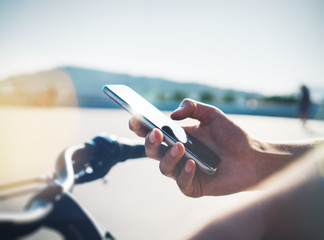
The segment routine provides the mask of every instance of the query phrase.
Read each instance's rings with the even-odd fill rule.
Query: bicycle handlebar
[[[118,139],[111,135],[103,134],[94,138],[91,142],[72,146],[64,150],[59,156],[56,162],[55,173],[51,182],[46,186],[37,192],[28,203],[25,211],[21,213],[0,213],[0,234],[5,236],[12,237],[22,236],[34,231],[41,225],[43,221],[53,214],[54,208],[62,208],[59,203],[64,196],[68,195],[69,199],[64,201],[68,204],[77,211],[82,211],[77,215],[87,221],[91,221],[90,217],[85,214],[82,209],[72,197],[68,193],[71,191],[74,184],[89,182],[104,177],[115,164],[131,158],[137,158],[146,157],[145,153],[144,146],[140,144],[133,144],[128,141],[122,139]],[[96,232],[95,225],[92,230],[92,234]],[[107,238],[112,238],[109,234]],[[59,228],[64,229],[64,226]],[[50,224],[53,225],[52,221]]]
[[[116,163],[125,161],[131,159],[146,157],[145,150],[143,144],[138,144],[133,141],[126,139],[118,138],[118,139],[114,136],[106,133],[102,133],[94,138],[91,141],[84,144],[85,147],[76,152],[74,156],[78,159],[78,162],[75,162],[74,165],[75,172],[78,172],[75,177],[75,183],[78,184],[96,180],[105,176]]]
[[[85,145],[84,144],[80,144],[78,145],[72,146],[66,149],[58,158],[56,166],[56,180],[61,187],[62,185],[62,189],[65,193],[71,190],[74,183],[74,177],[73,160],[73,156],[75,152],[85,147]]]
[[[85,145],[82,144],[74,146],[68,148],[59,155],[56,165],[55,177],[48,186],[38,191],[29,202],[24,212],[12,213],[0,213],[0,233],[2,236],[11,237],[25,235],[32,232],[38,228],[43,220],[51,213],[54,207],[53,203],[61,198],[65,193],[70,191],[74,183],[74,173],[72,161],[72,157],[74,152],[82,148]]]

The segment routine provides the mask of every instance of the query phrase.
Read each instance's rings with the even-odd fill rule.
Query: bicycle
[[[123,139],[117,139],[114,135],[105,134],[92,138],[92,141],[71,146],[64,150],[58,157],[56,164],[55,173],[33,179],[0,185],[0,200],[12,198],[24,194],[28,192],[27,187],[31,184],[44,184],[33,196],[29,201],[23,212],[19,213],[8,213],[0,212],[0,238],[10,239],[14,239],[25,236],[36,231],[41,227],[47,227],[59,232],[66,239],[75,239],[79,240],[84,239],[115,239],[110,232],[103,228],[96,221],[76,199],[72,196],[72,189],[74,185],[87,183],[104,177],[116,163],[132,159],[146,157],[144,146],[143,144],[135,144]],[[15,189],[23,187],[22,189],[15,191]]]

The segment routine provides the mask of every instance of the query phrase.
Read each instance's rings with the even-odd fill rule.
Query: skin
[[[318,240],[323,239],[324,233],[324,209],[323,205],[324,199],[324,145],[322,144],[282,170],[261,183],[261,188],[267,190],[262,192],[255,198],[221,215],[215,216],[214,220],[190,237],[190,239],[247,239],[251,240],[282,239],[287,239],[302,240],[307,239]]]
[[[202,142],[217,154],[222,160],[215,174],[211,175],[207,175],[198,168],[193,160],[187,159],[183,164],[181,160],[184,153],[184,146],[179,142],[172,147],[168,148],[162,144],[163,138],[162,132],[158,129],[150,130],[133,117],[129,123],[129,128],[141,137],[145,137],[145,147],[147,156],[160,161],[160,167],[161,173],[176,180],[176,182],[180,189],[186,196],[193,197],[199,197],[209,195],[213,196],[230,194],[251,188],[273,173],[282,168],[310,149],[314,147],[315,142],[292,144],[279,144],[262,142],[252,138],[242,129],[232,121],[221,111],[218,108],[188,99],[185,99],[175,111],[171,114],[171,118],[175,120],[182,120],[188,118],[196,119],[200,123],[196,125],[183,127],[187,132]]]

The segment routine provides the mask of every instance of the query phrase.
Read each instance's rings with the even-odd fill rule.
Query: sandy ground
[[[144,158],[119,164],[113,168],[107,177],[108,183],[104,184],[101,180],[88,184],[75,187],[73,194],[92,215],[118,239],[167,239],[171,240],[182,239],[218,214],[256,196],[259,192],[246,192],[220,197],[207,197],[196,199],[187,198],[180,193],[174,181],[161,175],[157,161]],[[1,161],[0,176],[0,184],[36,176],[43,173],[52,172],[57,155],[67,146],[87,141],[101,132],[107,132],[122,137],[138,139],[128,128],[129,113],[120,110],[57,108],[11,108],[1,107],[0,112],[0,157]],[[306,127],[302,126],[298,119],[276,118],[266,117],[231,115],[230,117],[253,137],[267,141],[292,141],[324,137],[324,121],[308,121]],[[20,211],[29,197],[25,196],[6,201],[0,201],[0,211]],[[60,235],[44,229],[26,239],[60,239]],[[182,124],[191,124],[191,121],[187,121]]]

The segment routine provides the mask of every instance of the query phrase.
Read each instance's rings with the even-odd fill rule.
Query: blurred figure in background
[[[305,85],[302,85],[300,88],[299,104],[298,109],[298,114],[299,118],[303,121],[302,122],[304,126],[306,123],[306,121],[309,116],[309,109],[311,104],[309,90]]]
[[[306,123],[306,121],[309,116],[309,109],[311,104],[310,97],[310,93],[308,88],[304,85],[302,85],[300,89],[299,105],[298,112],[299,110],[298,114],[299,118],[303,121],[302,122],[304,126]]]

